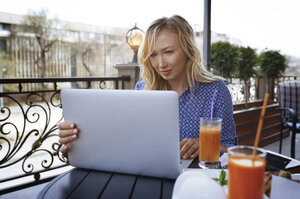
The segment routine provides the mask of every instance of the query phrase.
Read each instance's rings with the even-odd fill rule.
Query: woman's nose
[[[159,61],[158,59],[159,63],[159,67],[163,67],[167,65],[166,64],[164,57],[163,59],[163,56],[159,56]]]

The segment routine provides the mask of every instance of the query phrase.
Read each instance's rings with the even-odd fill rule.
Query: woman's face
[[[150,57],[150,62],[156,71],[161,77],[169,82],[181,82],[186,79],[185,68],[187,61],[187,56],[183,50],[179,42],[179,38],[177,33],[168,29],[164,28],[164,29],[160,30],[156,37],[155,41],[155,45],[152,53]]]

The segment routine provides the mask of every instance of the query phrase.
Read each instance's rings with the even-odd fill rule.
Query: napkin
[[[205,169],[200,169],[196,170],[188,170],[180,174],[178,178],[177,178],[174,186],[172,195],[172,199],[226,199],[226,195],[225,192],[222,187],[207,174]],[[216,169],[207,169],[213,171]]]
[[[273,199],[281,199],[285,198],[288,199],[299,199],[300,193],[300,183],[295,182],[286,178],[281,177],[273,175],[272,176],[272,182],[270,198]]]

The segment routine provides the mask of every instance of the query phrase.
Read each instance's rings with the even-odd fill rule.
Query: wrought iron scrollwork
[[[105,89],[106,87],[106,82],[104,81],[100,81],[99,84],[99,88],[101,89]]]
[[[0,183],[6,182],[28,176],[33,176],[37,184],[45,179],[40,181],[41,173],[63,167],[68,164],[67,154],[62,154],[60,151],[61,145],[58,141],[58,125],[63,119],[60,92],[57,87],[57,83],[67,82],[71,82],[71,87],[76,84],[76,88],[84,82],[89,82],[94,89],[99,81],[99,87],[103,89],[107,87],[106,81],[113,82],[121,81],[123,85],[125,81],[130,81],[130,76],[124,76],[120,77],[86,77],[64,78],[27,78],[5,79],[0,79],[0,86],[13,83],[18,84],[18,91],[13,90],[3,91],[0,92],[0,166],[1,173],[0,178]],[[54,90],[48,90],[44,87],[41,88],[33,85],[53,82]],[[5,188],[4,191],[0,189],[0,194],[6,193]]]
[[[67,163],[67,158],[59,152],[61,146],[58,142],[58,137],[57,133],[58,127],[58,123],[62,121],[63,117],[61,113],[59,114],[61,106],[60,93],[57,91],[51,94],[47,102],[46,95],[34,92],[27,94],[20,94],[14,98],[10,95],[3,95],[9,105],[11,106],[1,107],[0,112],[0,169],[4,169],[9,167],[18,163],[22,163],[22,171],[26,174],[35,172],[39,169],[46,169],[52,166],[56,162],[55,164],[63,164]],[[25,95],[25,103],[21,103],[18,97],[24,98]],[[54,111],[57,116],[53,117]]]

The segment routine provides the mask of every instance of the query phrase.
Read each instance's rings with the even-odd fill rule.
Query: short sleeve
[[[136,84],[135,86],[135,90],[144,90],[145,86],[145,82],[143,80],[139,80]]]

